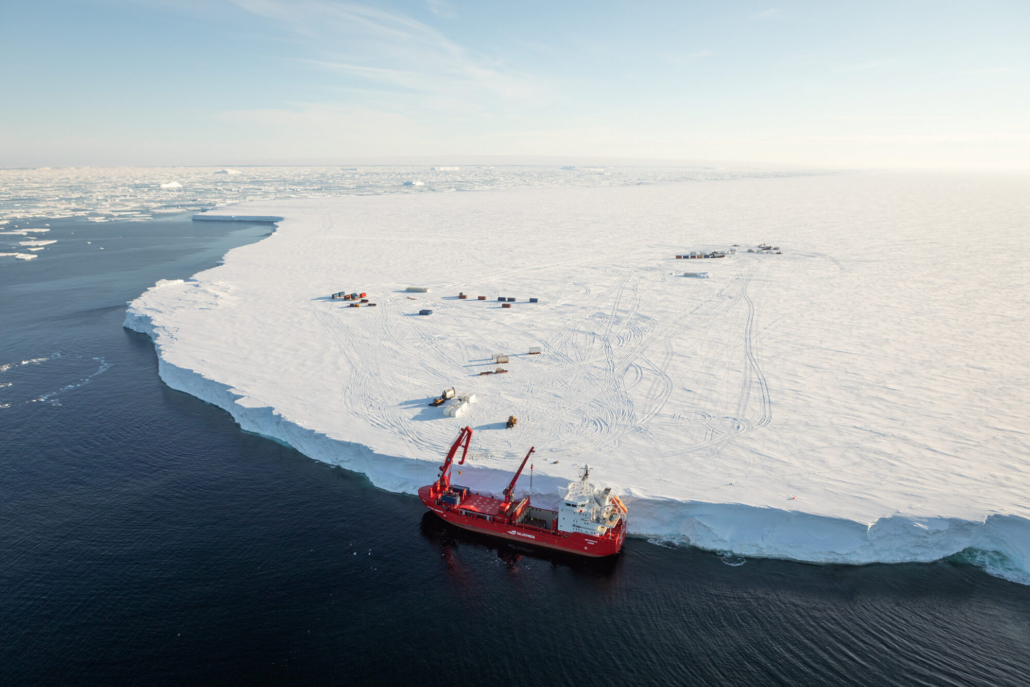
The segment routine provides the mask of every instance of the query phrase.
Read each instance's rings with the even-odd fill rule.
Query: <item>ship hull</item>
[[[428,509],[445,521],[460,528],[491,536],[549,549],[563,551],[571,554],[594,558],[601,558],[617,554],[621,549],[625,536],[625,521],[621,522],[605,536],[595,536],[578,533],[544,529],[525,525],[508,523],[503,517],[487,518],[473,514],[464,514],[460,508],[454,509],[437,503],[433,496],[431,487],[427,486],[419,489],[419,496]]]

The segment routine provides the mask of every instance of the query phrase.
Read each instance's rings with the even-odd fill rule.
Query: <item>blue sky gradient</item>
[[[613,159],[811,165],[842,167],[1030,168],[1030,2],[678,2],[674,3],[544,2],[485,3],[444,0],[366,4],[323,0],[78,0],[9,1],[0,8],[0,93],[0,166],[301,163],[446,162]]]

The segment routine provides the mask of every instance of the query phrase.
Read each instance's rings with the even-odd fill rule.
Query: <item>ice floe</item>
[[[1030,582],[1030,519],[1026,419],[1030,412],[1027,306],[1004,295],[1030,292],[1030,271],[1021,265],[1025,187],[989,177],[953,178],[859,175],[626,187],[564,188],[459,194],[419,194],[247,203],[231,212],[287,217],[272,237],[228,253],[222,265],[185,282],[162,282],[131,303],[124,325],[153,336],[164,381],[229,411],[242,427],[290,444],[311,457],[363,473],[383,489],[408,492],[432,480],[443,451],[466,422],[477,430],[461,482],[483,491],[499,491],[529,444],[541,455],[533,486],[539,500],[552,499],[583,463],[627,497],[632,533],[737,555],[848,563],[927,561],[968,551],[991,553],[1012,580]],[[707,280],[676,279],[674,251],[684,246],[749,245],[773,238],[782,255],[740,254],[706,264]],[[426,404],[449,385],[477,394],[457,420]],[[339,291],[367,292],[377,308],[351,308],[329,296]],[[508,374],[490,375],[497,351],[509,352]],[[404,289],[414,281],[432,287],[414,303]],[[991,251],[969,250],[983,242],[982,225],[990,227]],[[516,429],[503,429],[509,414],[520,418]],[[408,317],[431,306],[433,317]]]

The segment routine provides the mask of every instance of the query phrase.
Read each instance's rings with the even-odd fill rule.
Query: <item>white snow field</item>
[[[225,409],[245,428],[290,444],[310,457],[360,472],[384,489],[410,493],[434,479],[445,451],[465,423],[474,427],[472,456],[454,482],[498,494],[530,445],[536,447],[533,489],[538,501],[548,501],[588,463],[594,479],[625,495],[633,534],[744,555],[846,563],[929,561],[964,551],[994,574],[1030,584],[1030,259],[1030,176],[845,174],[830,176],[706,181],[625,187],[530,189],[250,202],[221,213],[286,217],[272,237],[228,253],[222,265],[185,281],[161,282],[130,304],[125,325],[154,337],[165,382]],[[450,386],[479,397],[458,419],[426,404]],[[675,254],[733,246],[741,252],[721,260],[676,260]],[[366,292],[376,307],[352,308],[331,293]],[[498,353],[510,355],[507,374],[482,375]],[[783,255],[748,254],[746,248],[762,243],[777,246]],[[696,269],[708,272],[707,280],[681,276]],[[519,418],[515,429],[504,429],[509,414]],[[407,293],[413,285],[429,286],[429,293]],[[497,296],[518,298],[508,310]]]

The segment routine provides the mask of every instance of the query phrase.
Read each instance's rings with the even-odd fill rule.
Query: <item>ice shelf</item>
[[[631,534],[747,555],[846,563],[929,561],[970,549],[981,552],[991,573],[1030,582],[1030,432],[1030,360],[1025,354],[1029,304],[1030,275],[1023,247],[1030,194],[1021,177],[841,175],[609,188],[530,189],[255,202],[218,210],[219,214],[286,217],[273,236],[229,252],[221,265],[185,281],[161,282],[131,303],[124,325],[153,337],[166,383],[228,410],[243,428],[286,442],[310,457],[362,473],[383,489],[410,493],[433,480],[446,448],[466,423],[476,431],[461,483],[481,492],[498,493],[530,445],[536,445],[534,497],[544,504],[588,462],[595,480],[625,495]],[[782,255],[742,252],[705,263],[708,280],[683,279],[677,252],[765,244],[777,245]],[[450,386],[478,397],[459,420],[426,404]],[[351,308],[330,294],[365,291],[377,308]],[[512,353],[507,374],[489,374],[497,351]],[[415,302],[404,291],[413,282],[432,287]],[[520,418],[516,428],[504,429],[509,414]],[[518,299],[503,310],[499,295]],[[430,306],[433,317],[411,316]]]

